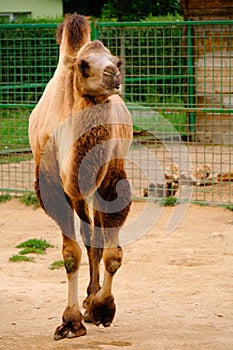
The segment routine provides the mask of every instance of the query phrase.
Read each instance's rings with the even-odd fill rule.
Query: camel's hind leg
[[[100,280],[100,262],[102,258],[104,241],[103,232],[100,225],[99,216],[95,210],[94,215],[94,229],[92,234],[92,238],[89,246],[86,246],[89,260],[90,281],[87,290],[87,298],[83,301],[83,306],[86,310],[84,316],[84,320],[87,322],[92,322],[89,316],[88,309],[91,301],[93,297],[100,289],[99,278]]]
[[[103,258],[105,269],[103,284],[99,291],[90,299],[88,307],[88,313],[91,321],[97,325],[101,323],[106,327],[111,324],[115,314],[115,305],[112,293],[112,286],[114,275],[121,265],[123,254],[118,242],[119,230],[125,221],[129,211],[131,202],[131,193],[129,184],[126,178],[126,174],[123,168],[123,160],[119,159],[111,160],[106,176],[96,194],[96,202],[98,202],[98,208],[96,212],[104,237]],[[120,206],[115,205],[118,198]],[[95,227],[95,230],[100,230],[100,227]],[[95,262],[91,263],[95,268]]]
[[[78,300],[78,273],[81,257],[81,250],[76,240],[74,226],[74,215],[71,203],[69,199],[65,194],[61,185],[61,181],[56,170],[56,164],[54,164],[55,173],[47,172],[41,165],[41,169],[37,168],[36,175],[35,190],[41,205],[49,216],[58,224],[62,232],[63,240],[63,249],[62,251],[67,275],[68,285],[68,301],[67,306],[63,314],[63,323],[55,330],[54,339],[59,340],[66,337],[71,338],[81,336],[86,334],[86,330],[82,322],[82,315],[80,311]]]

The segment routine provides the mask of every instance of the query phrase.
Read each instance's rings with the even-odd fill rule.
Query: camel
[[[62,251],[68,284],[68,300],[62,319],[62,324],[55,329],[54,340],[78,337],[86,334],[86,328],[82,322],[85,321],[108,327],[113,321],[116,309],[112,289],[114,275],[121,265],[123,253],[119,243],[119,231],[125,222],[131,206],[131,191],[123,163],[132,138],[132,126],[131,117],[120,95],[122,80],[120,71],[121,61],[116,57],[98,40],[90,41],[90,27],[86,17],[76,14],[66,15],[63,24],[57,29],[57,41],[60,46],[58,65],[52,78],[48,83],[40,100],[30,115],[29,124],[29,139],[35,162],[35,191],[41,206],[50,217],[55,221],[62,233],[63,245]],[[80,219],[80,232],[89,258],[90,282],[87,288],[87,296],[83,303],[85,311],[83,316],[78,301],[78,274],[81,258],[81,249],[75,232],[74,217],[75,211]],[[103,258],[104,275],[101,287],[99,282],[100,270],[100,263]]]

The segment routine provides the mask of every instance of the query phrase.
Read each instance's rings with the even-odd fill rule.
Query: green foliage
[[[143,19],[149,16],[164,16],[168,14],[168,13],[174,15],[177,13],[181,13],[181,8],[179,0],[165,0],[167,1],[162,0],[152,1],[138,0],[134,1],[116,0],[107,0],[102,9],[101,18],[107,20],[114,20],[122,22],[123,21],[138,21]]]
[[[0,109],[1,127],[1,131],[0,150],[3,154],[14,149],[20,149],[29,148],[28,131],[28,121],[29,115],[31,110],[26,109],[22,108],[16,108],[12,109]],[[1,158],[0,163],[3,163],[7,159]],[[11,101],[7,101],[8,104]]]
[[[14,255],[10,257],[9,260],[11,262],[18,262],[22,261],[29,262],[34,262],[34,258],[33,257],[29,257],[21,255]]]
[[[12,196],[8,194],[4,194],[0,195],[0,203],[3,203],[8,201],[12,199]]]
[[[181,8],[179,0],[158,0],[154,1],[148,0],[136,0],[132,1],[120,0],[97,0],[99,1],[91,0],[64,0],[63,5],[64,13],[71,13],[76,12],[88,16],[101,17],[102,20],[110,21],[114,20],[121,21],[137,21],[147,17],[150,13],[154,16],[163,16],[169,13],[173,14],[177,13],[181,13]]]
[[[35,209],[39,207],[39,203],[37,198],[35,194],[31,192],[27,193],[20,197],[20,201],[26,205],[26,206],[30,206],[32,205]]]
[[[1,156],[0,159],[0,164],[18,163],[32,159],[32,155],[28,154],[21,153],[17,154],[13,153],[14,154],[8,153],[6,153],[5,156]]]
[[[24,248],[24,249],[19,251],[20,256],[21,255],[32,254],[46,254],[46,253],[45,249],[30,247],[26,247],[28,248]]]
[[[59,261],[54,261],[50,266],[50,270],[60,269],[60,268],[64,267],[64,263],[63,260],[57,260]]]
[[[151,13],[143,19],[142,18],[141,22],[176,22],[183,21],[183,17],[179,12],[178,14],[177,12],[172,14],[168,13],[167,15],[157,16],[152,15],[152,13]]]
[[[184,112],[180,113],[176,112],[172,113],[161,112],[151,109],[144,110],[143,107],[140,111],[140,105],[134,104],[127,104],[127,105],[131,112],[133,121],[133,129],[137,131],[146,131],[150,132],[159,138],[162,136],[163,138],[177,137],[187,132],[186,127],[187,129],[186,115]]]
[[[233,211],[233,204],[228,204],[224,207],[227,209]]]
[[[23,249],[19,251],[19,254],[11,256],[8,260],[12,262],[25,261],[29,261],[31,262],[35,260],[33,259],[35,258],[26,256],[28,254],[46,254],[46,250],[45,249],[55,247],[49,243],[45,240],[41,239],[30,239],[28,240],[23,242],[17,245],[16,248],[23,248]]]
[[[17,245],[16,248],[31,248],[31,249],[44,251],[48,248],[50,248],[55,247],[46,241],[47,240],[41,239],[30,239],[28,240],[23,242]]]
[[[168,197],[166,198],[165,198],[160,201],[160,205],[163,206],[175,206],[177,202],[177,198],[175,197]]]

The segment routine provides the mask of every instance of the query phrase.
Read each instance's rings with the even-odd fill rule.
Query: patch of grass
[[[19,149],[29,148],[28,131],[28,118],[30,113],[29,109],[20,108],[16,109],[4,109],[0,111],[1,123],[1,133],[0,152],[2,149],[5,153],[6,150]]]
[[[30,239],[28,240],[23,242],[17,245],[16,248],[21,248],[30,249],[30,253],[34,253],[39,251],[46,251],[47,248],[50,248],[55,247],[49,243],[45,240],[41,239]],[[28,253],[23,253],[26,254]],[[37,254],[39,253],[35,253]]]
[[[8,194],[2,194],[4,195],[0,195],[0,203],[3,203],[8,201],[12,199],[12,196]]]
[[[39,208],[39,203],[37,198],[35,194],[31,192],[27,193],[20,197],[19,201],[23,203],[27,206],[32,206],[36,209],[37,208]]]
[[[31,160],[33,158],[31,154],[22,154],[24,153],[17,154],[13,153],[13,155],[10,153],[6,153],[5,155],[1,156],[0,157],[0,164],[17,163],[23,162],[24,161]]]
[[[186,128],[187,125],[186,114],[182,112],[159,112],[155,109],[147,107],[146,108],[138,104],[126,103],[132,115],[133,125],[133,131],[149,131],[153,135],[160,139],[164,139],[173,137],[178,138],[182,135],[185,135],[187,131]],[[169,101],[168,105],[174,105],[174,101]],[[158,105],[157,103],[154,104]]]
[[[208,206],[211,204],[205,201],[192,201],[192,205],[193,204],[201,206]]]
[[[22,255],[14,255],[10,257],[9,260],[11,262],[18,262],[23,261],[30,262],[34,262],[34,258],[33,257],[29,257]]]
[[[165,198],[160,201],[160,205],[163,206],[175,206],[177,202],[177,198],[175,197],[167,197]]]
[[[22,248],[24,249],[20,250],[18,254],[13,256],[9,258],[9,261],[13,262],[22,261],[34,261],[34,258],[26,256],[28,254],[46,254],[46,249],[54,247],[54,246],[49,243],[45,240],[41,239],[30,239],[28,240],[23,242],[17,245],[16,248]]]
[[[24,248],[24,249],[19,251],[20,256],[21,255],[32,254],[46,254],[46,253],[45,249],[36,248],[30,247],[26,247],[28,248]]]
[[[52,270],[59,269],[64,267],[64,263],[63,260],[57,260],[59,261],[54,261],[50,266],[50,270]]]
[[[233,211],[233,204],[229,204],[225,205],[225,208],[229,210]]]

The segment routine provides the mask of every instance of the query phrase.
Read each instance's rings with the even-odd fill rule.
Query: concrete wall
[[[7,13],[5,14],[18,13],[31,13],[31,17],[33,18],[44,17],[52,17],[61,16],[63,15],[63,11],[62,0],[29,0],[31,1],[25,0],[8,0],[6,1],[1,1],[0,4],[0,14]]]

